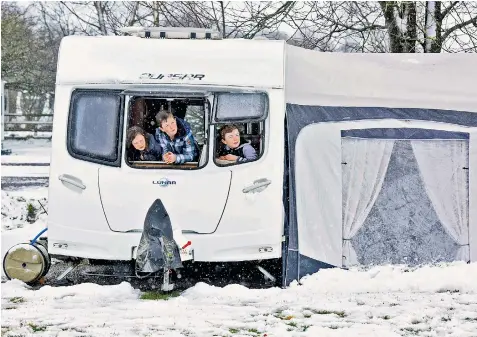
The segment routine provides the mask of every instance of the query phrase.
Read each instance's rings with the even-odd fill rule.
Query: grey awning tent
[[[325,267],[347,267],[366,264],[401,263],[413,265],[443,261],[477,261],[477,97],[473,83],[477,75],[477,56],[469,54],[350,54],[322,53],[286,46],[286,126],[287,152],[285,160],[285,179],[287,186],[284,201],[288,216],[286,226],[287,241],[284,250],[284,285]]]

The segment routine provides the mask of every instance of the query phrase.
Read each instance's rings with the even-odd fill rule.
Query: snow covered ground
[[[3,164],[16,163],[50,163],[51,147],[51,140],[45,139],[37,139],[15,140],[9,140],[7,139],[2,142],[4,149],[8,149],[12,150],[12,155],[2,155],[2,171],[7,166],[3,166]]]
[[[141,299],[143,295],[125,282],[114,286],[100,286],[88,283],[69,287],[54,288],[47,286],[35,291],[15,280],[2,284],[2,331],[4,336],[205,336],[371,336],[381,337],[402,336],[477,336],[477,264],[454,263],[446,266],[425,267],[413,270],[400,266],[390,266],[373,268],[367,271],[324,270],[303,279],[300,286],[295,284],[287,289],[274,288],[263,290],[248,289],[238,285],[231,285],[221,288],[199,283],[176,297],[157,300]]]
[[[41,222],[44,226],[46,223],[46,215],[41,205],[47,210],[47,197],[48,189],[43,187],[44,188],[34,188],[25,190],[13,191],[1,191],[1,196],[2,232],[10,230],[27,226],[36,221]],[[31,207],[31,216],[28,218],[28,208]]]
[[[231,285],[221,288],[200,283],[175,297],[153,300],[145,298],[158,298],[157,294],[141,292],[125,282],[115,286],[102,286],[88,283],[67,287],[45,286],[36,291],[15,279],[1,284],[1,316],[2,336],[208,336],[328,336],[332,337],[347,336],[436,336],[477,337],[477,264],[454,263],[416,268],[401,266],[384,266],[365,269],[339,270],[324,270],[301,280],[301,286],[295,283],[287,289],[248,289],[239,285]],[[38,207],[37,199],[47,208],[47,187],[2,192],[2,259],[7,249],[16,243],[28,240],[45,227],[46,215],[39,210],[33,223],[26,222],[28,203]],[[12,143],[15,156],[2,156],[2,164],[30,162],[49,163],[49,142],[36,140],[30,144],[28,140]]]

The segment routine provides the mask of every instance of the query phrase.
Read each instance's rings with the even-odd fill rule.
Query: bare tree
[[[306,48],[331,51],[364,52],[436,52],[477,51],[475,47],[477,43],[477,3],[460,1],[454,2],[438,2],[434,1],[424,2],[402,1],[359,2],[350,1],[346,2],[305,2],[295,8],[285,19],[296,31],[293,36],[294,42]]]

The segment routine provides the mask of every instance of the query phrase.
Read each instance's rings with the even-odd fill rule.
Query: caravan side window
[[[264,135],[263,122],[258,122],[256,123],[228,123],[216,125],[215,161],[217,165],[224,166],[242,164],[257,160],[262,156],[264,147],[263,144]]]
[[[257,160],[261,157],[264,151],[264,121],[267,116],[268,110],[268,97],[265,93],[235,92],[226,92],[216,94],[215,99],[215,122],[217,123],[215,127],[215,163],[220,166],[225,166],[242,164]]]
[[[68,149],[69,153],[74,157],[80,159],[112,166],[120,166],[120,148],[122,109],[121,98],[117,92],[113,91],[105,91],[79,90],[73,92],[71,101],[67,139]]]

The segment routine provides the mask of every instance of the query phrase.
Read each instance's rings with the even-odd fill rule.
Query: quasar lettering
[[[156,79],[160,80],[164,79],[177,80],[201,80],[206,76],[203,74],[173,74],[151,73],[143,73],[138,77],[141,79]]]

